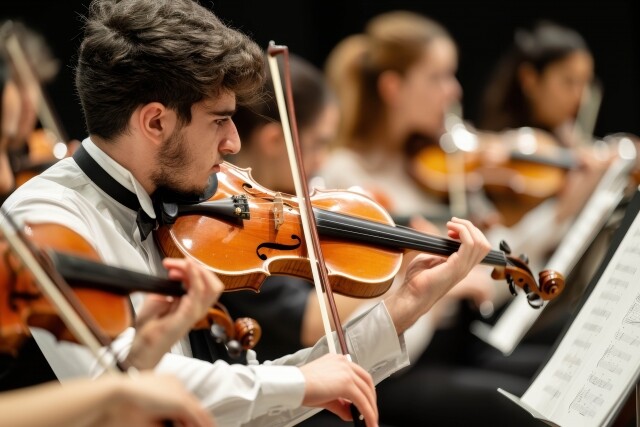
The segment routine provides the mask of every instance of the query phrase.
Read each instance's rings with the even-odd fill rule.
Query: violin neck
[[[48,255],[56,269],[67,282],[74,288],[80,287],[101,290],[120,295],[127,295],[133,292],[144,292],[155,293],[170,296],[181,296],[185,294],[185,289],[180,282],[162,278],[121,268],[110,266],[83,258],[59,252],[50,251]]]
[[[400,250],[414,250],[447,257],[458,251],[461,244],[457,241],[423,233],[407,228],[394,226],[364,219],[354,217],[334,212],[316,208],[314,210],[318,232],[322,236],[331,237],[370,244]],[[508,264],[504,252],[492,250],[482,261],[483,264],[502,267]]]

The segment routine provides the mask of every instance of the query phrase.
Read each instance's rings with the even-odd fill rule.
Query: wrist
[[[385,305],[392,320],[397,333],[399,335],[403,334],[409,327],[415,323],[419,316],[416,309],[415,299],[407,293],[404,286],[384,300]]]

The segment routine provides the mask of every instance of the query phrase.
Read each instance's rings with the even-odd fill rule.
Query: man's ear
[[[264,125],[255,131],[255,142],[260,154],[272,158],[270,157],[282,156],[286,149],[283,131],[280,122],[271,122]]]
[[[137,119],[133,117],[138,129],[144,138],[157,145],[159,145],[172,134],[176,127],[177,123],[177,115],[174,110],[169,109],[161,103],[157,102],[152,102],[141,106],[138,110]]]

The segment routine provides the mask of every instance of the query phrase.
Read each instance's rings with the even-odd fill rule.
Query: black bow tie
[[[141,237],[141,241],[145,240],[151,232],[157,228],[159,224],[156,218],[152,218],[140,207],[138,210],[136,218],[136,222],[140,232]]]
[[[207,200],[213,196],[217,189],[217,178],[215,174],[209,176],[209,184],[204,194],[198,196],[194,195],[187,195],[164,189],[157,190],[151,197],[156,218],[151,218],[141,206],[137,195],[123,186],[103,169],[88,153],[82,145],[74,153],[73,158],[84,173],[100,188],[112,198],[132,210],[137,212],[136,221],[142,241],[146,240],[149,234],[161,225],[173,224],[178,216],[178,205],[185,204],[196,204]]]

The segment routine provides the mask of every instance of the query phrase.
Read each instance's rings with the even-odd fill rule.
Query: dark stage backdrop
[[[591,2],[532,0],[487,2],[470,0],[426,1],[367,1],[363,0],[291,1],[265,1],[221,0],[214,2],[202,0],[201,4],[209,7],[228,24],[249,34],[261,45],[266,47],[270,39],[289,46],[290,50],[321,66],[332,47],[345,36],[361,31],[365,22],[378,13],[395,9],[405,9],[424,13],[445,25],[458,43],[460,51],[459,79],[464,89],[464,105],[465,118],[472,120],[477,116],[479,97],[489,72],[499,56],[510,43],[515,29],[520,26],[528,26],[539,19],[549,19],[576,29],[585,37],[595,55],[596,73],[604,87],[604,96],[595,132],[599,137],[614,132],[629,132],[640,135],[640,77],[639,8],[636,0],[614,0]],[[55,81],[47,87],[50,98],[71,138],[81,139],[86,135],[79,103],[73,89],[73,71],[76,51],[82,36],[82,19],[89,1],[71,0],[55,1],[7,0],[0,7],[0,18],[21,20],[45,35],[62,64],[62,69]],[[285,3],[294,3],[286,8]]]

